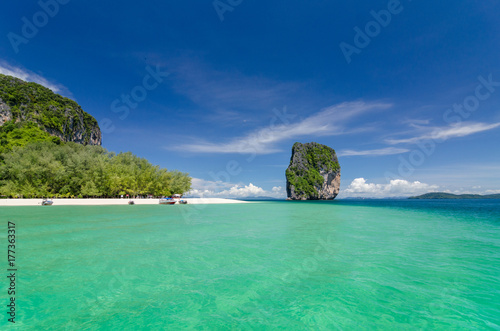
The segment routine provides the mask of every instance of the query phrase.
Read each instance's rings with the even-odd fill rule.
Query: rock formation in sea
[[[329,200],[333,199],[338,195],[340,186],[340,166],[334,149],[314,142],[302,144],[297,142],[292,146],[292,154],[289,166],[286,171],[286,182],[287,196],[289,200]]]
[[[35,123],[41,129],[47,132],[51,135],[55,136],[66,142],[70,141],[87,145],[101,145],[102,141],[101,132],[96,119],[86,112],[74,101],[55,93],[49,89],[39,84],[24,81],[14,77],[0,74],[0,126],[9,121],[16,123],[23,123],[30,122]]]

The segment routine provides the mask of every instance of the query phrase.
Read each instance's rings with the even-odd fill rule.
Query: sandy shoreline
[[[136,205],[159,205],[159,199],[52,199],[53,203],[53,206],[64,205],[128,205],[129,200],[133,200]],[[190,204],[223,204],[246,203],[251,203],[248,201],[236,200],[232,199],[214,198],[182,198]],[[0,206],[41,206],[42,199],[0,199]]]

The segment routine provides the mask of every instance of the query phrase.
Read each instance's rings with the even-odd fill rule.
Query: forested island
[[[61,96],[38,84],[25,82],[16,78],[0,74],[0,196],[5,197],[37,198],[42,197],[115,197],[128,194],[132,196],[141,195],[166,196],[177,193],[181,194],[190,190],[192,180],[187,173],[172,171],[153,165],[143,158],[136,156],[129,152],[116,154],[101,147],[101,134],[97,121],[74,101]]]
[[[333,199],[338,195],[340,186],[340,166],[334,149],[327,146],[313,142],[304,144],[297,142],[292,146],[292,154],[289,166],[285,171],[287,196],[287,200],[329,200]]]
[[[431,192],[433,193],[429,193],[417,196],[409,197],[409,199],[500,199],[500,194],[485,195],[473,194],[463,194],[459,195],[441,192]]]

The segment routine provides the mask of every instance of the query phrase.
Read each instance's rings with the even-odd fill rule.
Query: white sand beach
[[[53,203],[53,206],[64,205],[127,205],[130,200],[134,201],[135,205],[159,205],[159,199],[52,199]],[[182,198],[190,204],[223,204],[246,203],[250,203],[252,202],[239,200],[219,198]],[[42,199],[0,199],[0,206],[40,206],[42,202]]]

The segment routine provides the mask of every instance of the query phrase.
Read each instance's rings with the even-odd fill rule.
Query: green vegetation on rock
[[[7,121],[4,125],[0,126],[0,154],[6,152],[11,151],[14,146],[22,147],[31,142],[35,142],[48,141],[57,144],[61,144],[61,139],[57,137],[53,136],[39,128],[35,123],[29,122],[15,123],[12,121]]]
[[[308,196],[314,195],[316,188],[321,186],[324,180],[317,169],[313,168],[305,169],[292,166],[286,170],[286,177],[289,183],[295,187],[296,192],[302,193]]]
[[[308,165],[314,167],[315,170],[319,171],[337,171],[340,167],[336,155],[335,150],[329,147],[324,145],[316,144],[312,143],[310,147],[306,149],[306,154],[308,162]]]
[[[64,97],[39,84],[31,82],[26,82],[17,78],[0,74],[0,120],[0,125],[10,120],[16,123],[24,123],[26,122],[35,123],[44,131],[48,132],[52,135],[60,137],[64,141],[74,141],[84,144],[101,145],[101,133],[96,119],[84,111],[75,101]]]

